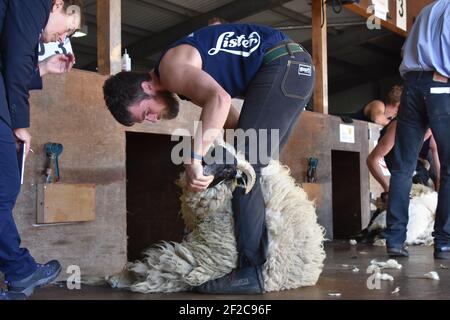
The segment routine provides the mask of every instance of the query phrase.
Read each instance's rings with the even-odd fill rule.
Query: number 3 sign
[[[42,61],[51,56],[55,54],[64,54],[73,53],[73,51],[70,40],[69,38],[66,38],[64,43],[60,43],[56,42],[45,43],[45,44],[41,42],[39,44],[38,57],[39,61]]]
[[[397,0],[397,5],[396,9],[397,13],[397,17],[396,21],[397,27],[406,31],[407,31],[407,7],[406,0]]]

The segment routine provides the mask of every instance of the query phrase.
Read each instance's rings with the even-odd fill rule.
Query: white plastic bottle
[[[131,71],[131,59],[127,52],[126,48],[125,51],[125,52],[122,57],[122,63],[121,61],[122,66],[121,70],[124,71]]]

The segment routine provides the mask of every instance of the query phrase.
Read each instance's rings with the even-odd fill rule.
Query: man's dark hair
[[[178,114],[179,110],[179,102],[175,95],[167,90],[157,92],[153,97],[145,93],[142,88],[142,82],[151,80],[149,73],[127,72],[120,72],[106,80],[103,87],[104,99],[108,108],[116,120],[123,125],[128,126],[132,126],[134,122],[128,109],[132,105],[140,102],[145,99],[153,99],[160,100],[161,103],[167,106],[166,110],[163,113],[162,118],[167,120],[175,118]]]

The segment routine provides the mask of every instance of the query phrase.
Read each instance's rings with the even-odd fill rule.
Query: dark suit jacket
[[[29,90],[42,88],[42,84],[37,67],[38,63],[38,56],[37,52],[39,39],[42,31],[46,26],[50,13],[52,5],[52,0],[0,0],[0,44],[1,64],[0,68],[2,77],[0,80],[0,118],[11,126],[11,128],[26,128],[30,126],[29,96]]]

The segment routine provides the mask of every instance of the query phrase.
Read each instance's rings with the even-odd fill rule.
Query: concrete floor
[[[352,246],[344,241],[327,242],[325,246],[327,254],[324,270],[316,286],[259,295],[245,296],[204,295],[194,293],[158,294],[141,294],[103,287],[82,286],[82,290],[69,290],[64,287],[54,285],[37,290],[31,298],[33,300],[179,300],[242,300],[246,299],[257,300],[322,300],[329,299],[333,300],[374,299],[410,299],[450,299],[450,268],[450,262],[433,260],[433,247],[411,246],[409,249],[411,257],[396,259],[404,267],[400,270],[391,269],[383,270],[394,277],[394,281],[380,281],[380,289],[368,290],[367,281],[372,274],[365,273],[371,260],[386,261],[385,248],[363,245]],[[440,275],[440,280],[423,279],[423,274],[434,270]],[[396,287],[401,288],[398,294],[392,294]],[[352,271],[355,267],[359,268],[359,272]]]

